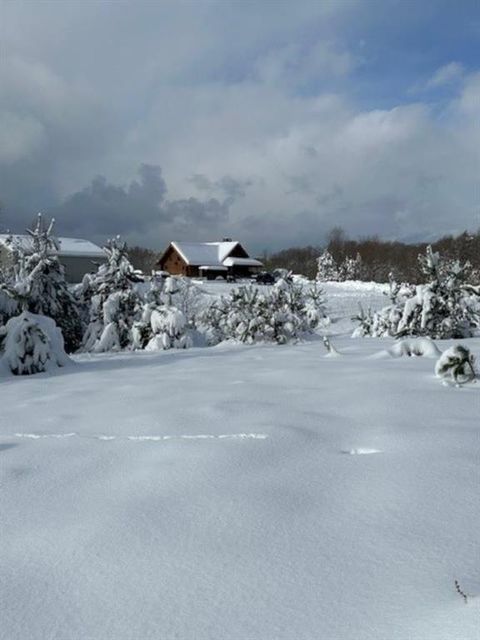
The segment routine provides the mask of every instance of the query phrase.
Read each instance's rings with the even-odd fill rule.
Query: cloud
[[[271,50],[257,60],[255,64],[255,77],[259,82],[290,87],[296,90],[307,90],[312,85],[316,86],[319,82],[328,80],[333,78],[345,76],[353,71],[360,63],[360,59],[356,59],[350,51],[326,40],[320,40],[310,44],[292,44],[276,49]]]
[[[230,176],[226,175],[215,181],[210,180],[208,177],[202,174],[195,174],[188,179],[196,188],[199,192],[205,192],[209,194],[222,194],[231,205],[234,201],[245,196],[247,188],[253,184],[253,179],[238,180]]]
[[[251,4],[210,1],[196,3],[144,2],[112,4],[44,1],[41,6],[8,2],[2,10],[2,40],[5,54],[0,65],[0,193],[3,225],[21,230],[38,209],[57,215],[59,232],[100,239],[121,232],[131,242],[159,247],[173,238],[210,239],[220,236],[237,236],[255,250],[298,244],[320,244],[329,228],[341,223],[350,234],[377,234],[400,238],[479,226],[478,199],[480,74],[465,71],[474,66],[451,50],[451,63],[440,67],[445,56],[445,32],[465,50],[465,36],[455,36],[456,12],[430,32],[429,56],[424,56],[425,43],[410,31],[414,18],[420,32],[431,19],[432,9],[419,7],[414,16],[400,3],[319,2],[315,0]],[[414,97],[407,89],[415,83],[421,88]]]
[[[436,70],[435,72],[426,83],[425,88],[430,89],[439,87],[451,84],[460,80],[463,78],[465,72],[463,66],[457,62],[451,62]]]
[[[419,94],[441,90],[450,89],[456,89],[467,76],[466,70],[463,65],[454,61],[437,68],[427,79],[423,79],[414,83],[407,92],[410,94]]]
[[[23,116],[4,110],[0,111],[0,165],[5,164],[11,164],[16,162],[35,153],[43,143],[45,139],[45,130],[41,123],[28,115]]]

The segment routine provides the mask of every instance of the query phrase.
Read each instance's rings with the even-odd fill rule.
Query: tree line
[[[337,227],[331,230],[324,245],[288,248],[272,254],[265,253],[262,257],[266,269],[284,268],[314,279],[317,273],[319,256],[327,249],[339,266],[348,258],[355,259],[359,253],[361,257],[361,271],[359,277],[367,281],[387,282],[391,273],[396,281],[416,283],[422,278],[418,268],[418,254],[424,254],[429,243],[407,243],[383,240],[376,236],[355,240],[349,238],[343,229]],[[438,252],[445,258],[462,262],[470,262],[474,273],[480,273],[480,230],[475,233],[465,231],[457,236],[447,235],[430,244],[434,252]]]

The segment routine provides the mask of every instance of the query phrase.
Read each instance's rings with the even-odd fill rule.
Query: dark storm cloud
[[[55,217],[59,233],[86,237],[101,241],[110,236],[120,234],[128,238],[144,238],[144,243],[154,247],[168,233],[184,233],[187,229],[192,237],[227,220],[229,215],[229,208],[236,198],[241,197],[239,192],[226,196],[222,200],[210,197],[203,200],[194,197],[175,199],[167,199],[167,186],[159,166],[143,164],[138,171],[138,177],[125,186],[109,183],[105,177],[99,175],[86,187],[66,198],[63,203],[48,212]]]

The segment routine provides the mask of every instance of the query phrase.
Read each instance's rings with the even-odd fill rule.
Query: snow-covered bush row
[[[357,319],[360,324],[353,336],[369,336],[383,337],[426,336],[439,339],[471,337],[480,326],[480,316],[479,291],[474,287],[466,283],[470,267],[468,263],[462,266],[458,262],[442,261],[438,253],[434,253],[429,245],[424,256],[419,256],[419,262],[422,273],[427,282],[419,285],[398,284],[391,280],[389,296],[391,300],[391,304],[374,313],[362,309]]]
[[[184,348],[190,345],[188,334],[187,317],[183,310],[175,306],[176,301],[189,313],[193,313],[194,295],[182,279],[173,277],[166,278],[153,274],[150,280],[150,287],[144,292],[136,285],[144,279],[142,274],[133,268],[128,258],[126,245],[119,242],[118,238],[108,242],[105,248],[108,259],[93,276],[86,276],[81,286],[77,290],[77,296],[84,305],[89,305],[89,318],[83,341],[83,350],[96,352],[115,351],[126,349],[146,349],[151,350],[175,348]]]
[[[39,214],[36,228],[28,231],[30,242],[8,239],[12,256],[12,265],[0,272],[0,359],[14,373],[34,373],[45,370],[54,362],[61,365],[65,347],[69,353],[79,350],[98,352],[140,348],[152,349],[190,346],[187,332],[188,317],[192,324],[198,295],[183,279],[175,278],[162,279],[152,278],[146,294],[137,286],[143,279],[142,274],[134,269],[128,259],[126,245],[117,238],[108,242],[104,248],[108,259],[94,274],[85,276],[83,283],[71,291],[65,279],[64,270],[56,254],[59,245],[53,235],[53,222],[46,228]],[[61,347],[56,336],[60,331]]]
[[[297,339],[304,334],[312,332],[326,317],[321,291],[316,284],[305,287],[283,279],[266,292],[251,285],[233,289],[228,296],[223,296],[208,307],[199,317],[199,327],[206,333],[209,344],[215,344],[227,340],[231,340],[247,343],[253,343],[261,341],[274,342],[281,344]]]

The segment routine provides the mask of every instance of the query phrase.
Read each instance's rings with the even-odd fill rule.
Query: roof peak
[[[196,242],[172,241],[171,244],[182,257],[188,265],[204,265],[208,266],[221,265],[233,250],[240,242],[231,240],[229,241]]]

